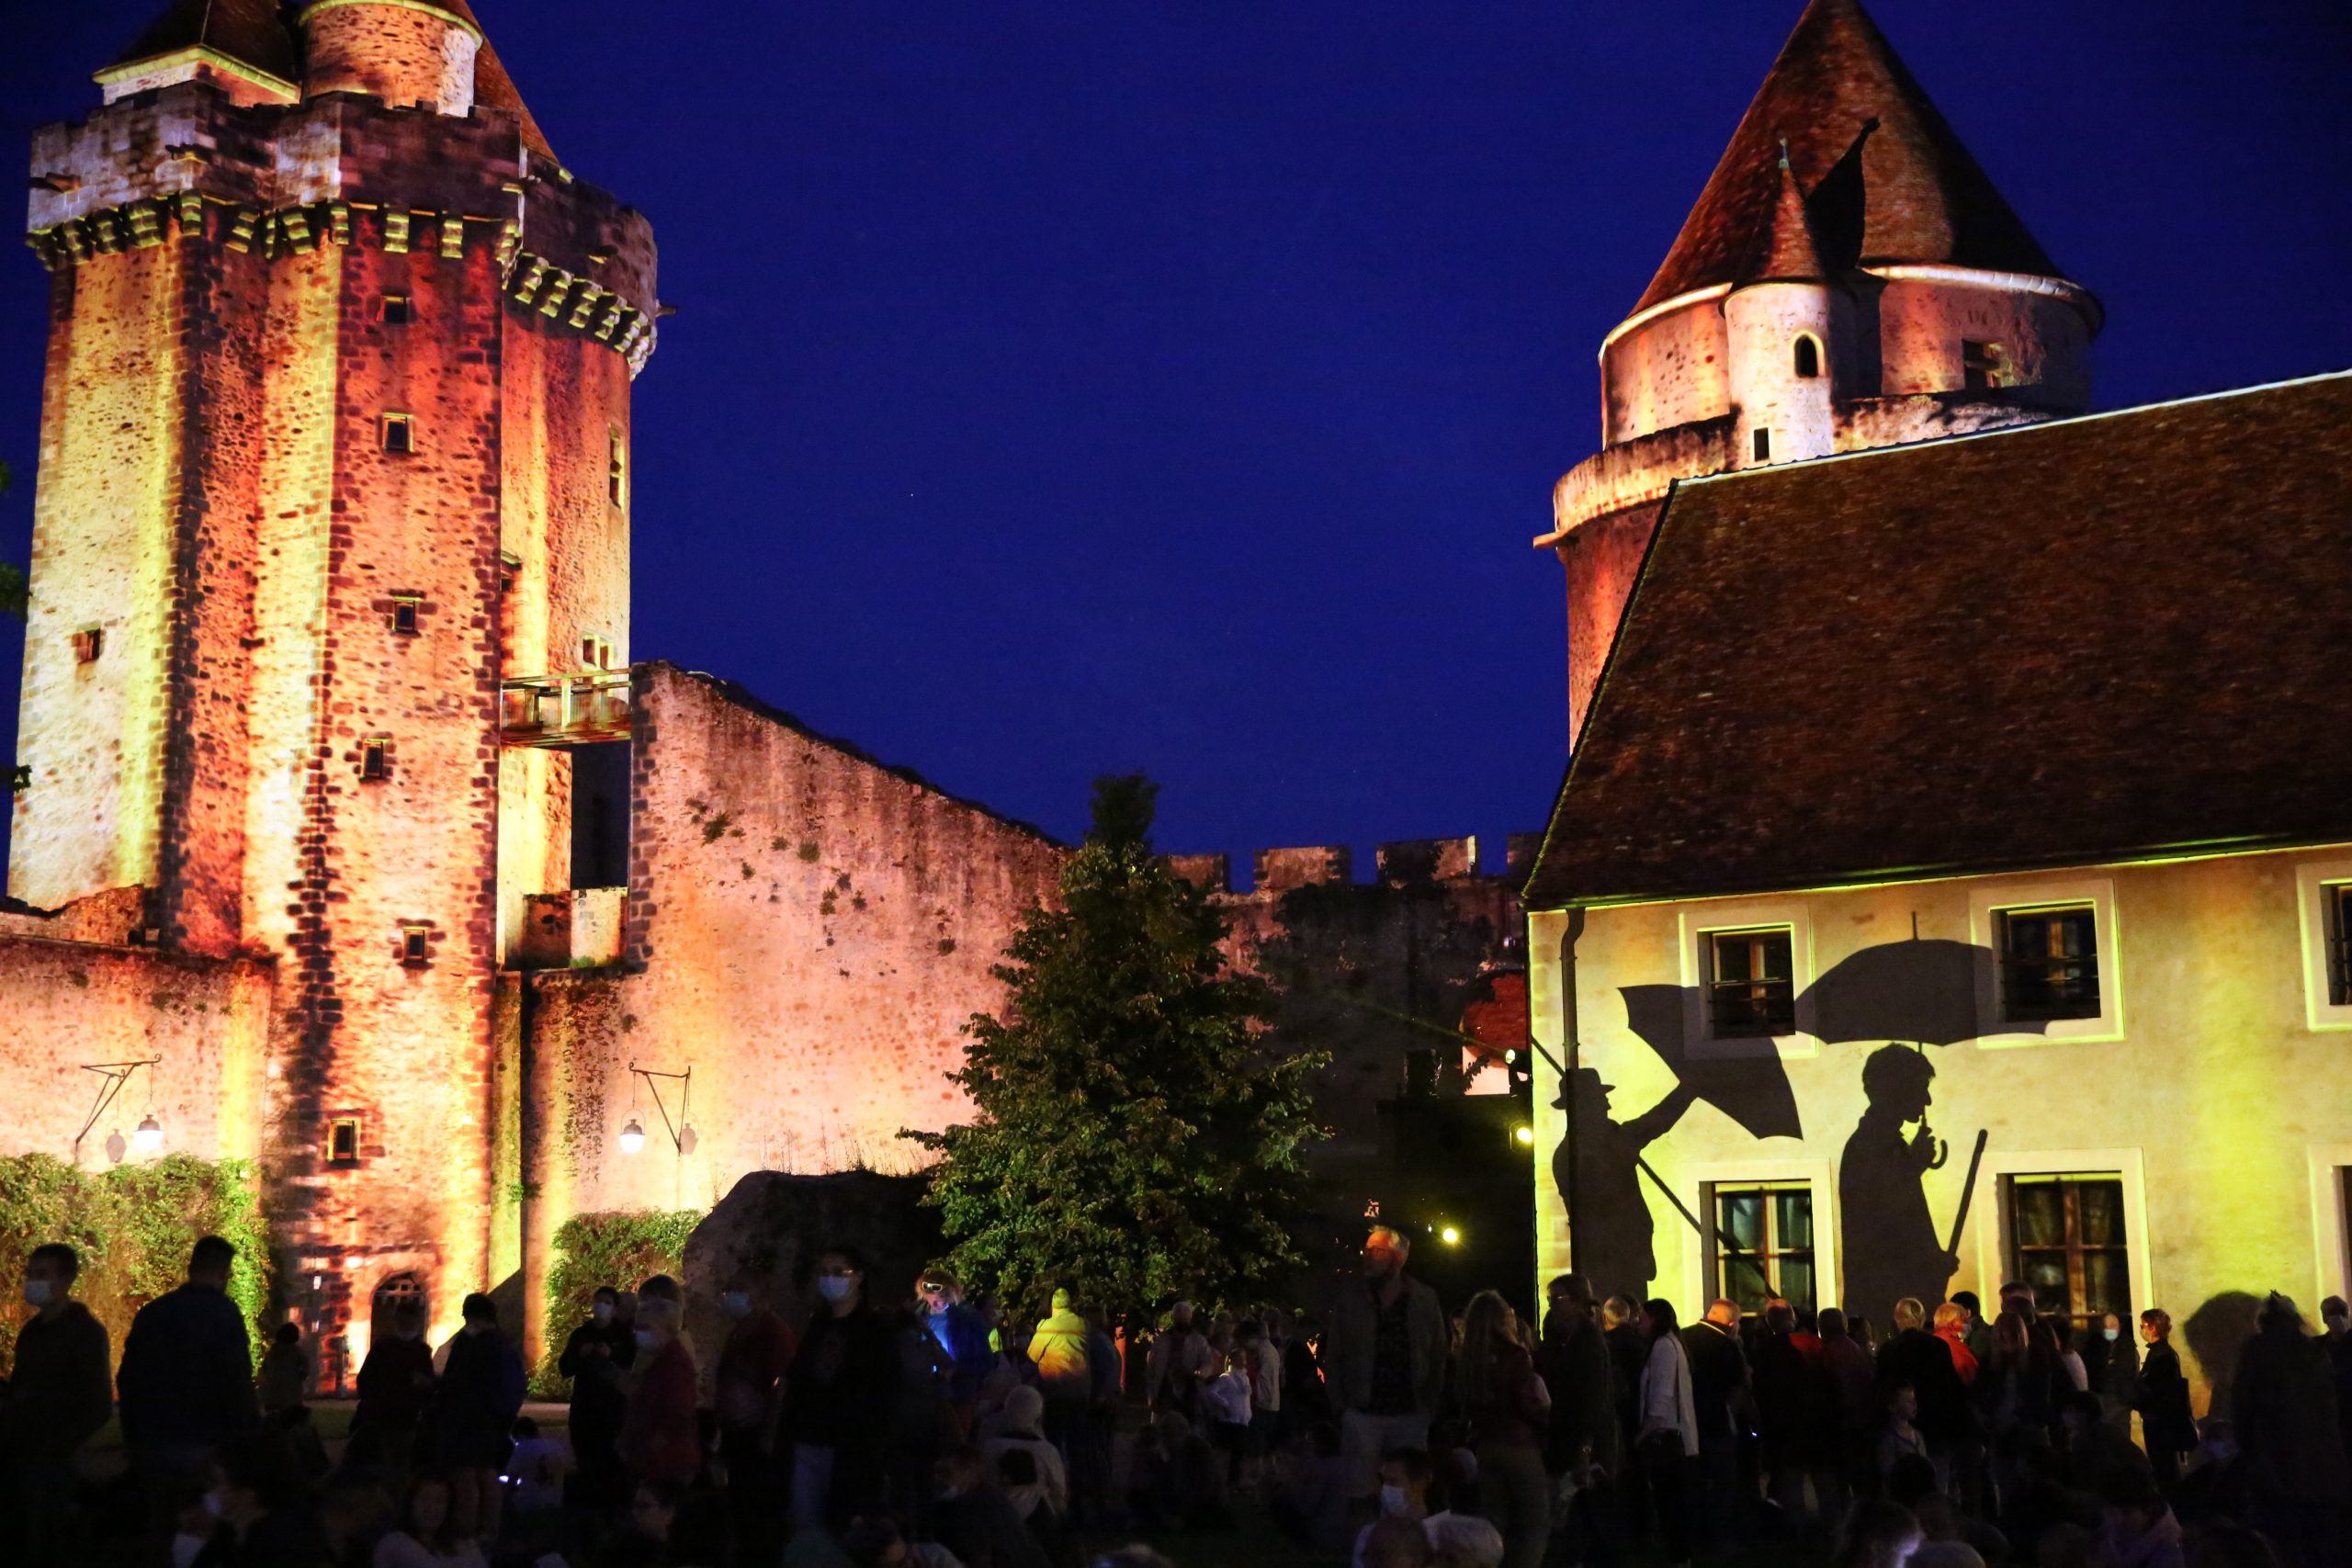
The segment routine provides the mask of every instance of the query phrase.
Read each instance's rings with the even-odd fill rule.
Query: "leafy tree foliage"
[[[569,1386],[554,1365],[571,1330],[589,1316],[595,1290],[603,1284],[631,1291],[644,1279],[661,1273],[682,1277],[684,1249],[695,1226],[707,1216],[703,1211],[616,1211],[575,1214],[562,1223],[553,1239],[553,1258],[546,1279],[548,1340],[546,1359],[534,1374],[532,1389],[543,1397],[566,1398]]]
[[[1259,980],[1228,973],[1219,948],[1226,927],[1202,892],[1175,875],[1148,841],[1157,788],[1134,774],[1096,781],[1092,831],[1060,875],[1060,908],[1033,908],[994,973],[1012,988],[1001,1016],[976,1015],[967,1027],[967,1066],[951,1077],[970,1094],[981,1119],[941,1133],[904,1134],[944,1156],[927,1201],[941,1209],[955,1266],[966,1280],[1026,1301],[1060,1285],[1115,1313],[1140,1313],[1182,1293],[1227,1302],[1252,1298],[1300,1263],[1291,1227],[1302,1196],[1304,1146],[1325,1133],[1312,1122],[1307,1079],[1329,1057],[1277,1051],[1264,1032],[1269,996]]]

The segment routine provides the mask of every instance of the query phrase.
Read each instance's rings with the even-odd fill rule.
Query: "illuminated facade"
[[[2166,1308],[2202,1398],[2221,1393],[2262,1293],[2282,1289],[2304,1303],[2352,1288],[2352,1104],[2339,1064],[2352,1019],[2352,761],[2326,673],[2352,655],[2352,626],[2319,584],[2352,578],[2337,476],[2352,455],[2352,375],[2083,418],[2096,304],[2052,269],[1851,0],[1813,0],[1649,292],[1603,348],[1605,449],[1560,482],[1554,546],[1568,569],[1574,749],[1553,819],[1527,887],[1540,1276],[1579,1269],[1604,1292],[1663,1294],[1691,1314],[1718,1294],[1846,1308],[1883,1327],[1897,1299],[2030,1281],[2048,1306],[2078,1315]]]
[[[1648,288],[1600,347],[1602,450],[1564,475],[1554,491],[1554,528],[1534,542],[1555,551],[1565,567],[1568,604],[1570,739],[1579,732],[1625,600],[1670,485],[1683,479],[1927,440],[2078,413],[2089,406],[2088,344],[2102,321],[2097,299],[2063,276],[2004,200],[1855,0],[1810,0]]]
[[[2352,373],[1678,485],[1635,584],[1528,887],[1540,1271],[1585,1270],[1604,1292],[1666,1295],[1691,1312],[1717,1294],[1842,1306],[1883,1326],[1895,1301],[2024,1280],[2078,1323],[2163,1306],[2206,1397],[2219,1396],[2261,1296],[2279,1289],[2306,1305],[2352,1286],[2352,1102],[2340,1065],[2352,1028],[2352,754],[2327,673],[2352,654],[2352,626],[2315,583],[2352,578],[2338,477],[2352,453]]]
[[[1538,1273],[1580,1269],[1605,1293],[1844,1307],[1884,1326],[1897,1300],[2022,1281],[2076,1320],[2168,1308],[2196,1382],[2214,1396],[2267,1290],[2312,1302],[2352,1286],[2352,1109],[2339,1064],[2352,1013],[2352,761],[2327,676],[2352,657],[2352,630],[2328,589],[2352,579],[2338,481],[2352,450],[2352,373],[2087,417],[2082,354],[2097,309],[2048,267],[1852,3],[1815,0],[1650,292],[1603,350],[1606,450],[1563,479],[1553,537],[1569,570],[1574,754],[1529,885],[1529,1021],[1537,1047]],[[1859,265],[1826,265],[1829,197],[1860,215]],[[1939,213],[1943,247],[1873,242]],[[1851,119],[1878,122],[1851,156]]]
[[[947,1119],[939,1081],[965,1018],[998,995],[988,967],[1023,906],[1052,886],[1058,846],[823,739],[709,679],[630,660],[631,383],[655,347],[655,247],[648,220],[559,163],[464,0],[175,3],[99,80],[105,102],[85,121],[36,133],[29,230],[52,285],[19,751],[32,780],[16,797],[8,905],[0,911],[0,1006],[40,1026],[11,1043],[8,1147],[65,1153],[85,1106],[81,1063],[157,1057],[142,1083],[181,1149],[256,1156],[266,1172],[290,1303],[322,1333],[364,1351],[370,1299],[390,1280],[424,1288],[446,1324],[463,1292],[537,1277],[528,1249],[576,1208],[707,1205],[745,1170],[893,1162],[895,1132]],[[695,1067],[697,1136],[625,1168],[604,1156],[639,1079],[631,1066]]]

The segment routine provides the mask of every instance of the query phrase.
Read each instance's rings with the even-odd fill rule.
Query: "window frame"
[[[1720,1040],[1777,1037],[1795,1033],[1794,930],[1785,923],[1746,928],[1711,928],[1703,932],[1705,1012],[1709,1038]],[[1722,975],[1723,948],[1727,942],[1746,941],[1752,964],[1756,952],[1779,936],[1787,974],[1726,981]],[[1747,1014],[1728,1026],[1724,1016],[1725,991],[1744,988],[1748,994]],[[1735,1026],[1745,1021],[1762,1026],[1751,1029]]]
[[[105,643],[105,630],[103,626],[90,626],[76,629],[71,635],[71,643],[77,668],[96,663],[103,655]]]
[[[1757,426],[1751,433],[1751,462],[1768,463],[1771,461],[1771,431],[1770,426]]]
[[[417,450],[414,415],[401,412],[386,412],[379,415],[379,441],[381,449],[386,455],[401,457],[413,456]]]
[[[2006,344],[1996,340],[1973,340],[1963,338],[1961,343],[1962,390],[1999,390],[2015,384],[2010,378],[2010,364]]]
[[[1799,333],[1792,343],[1792,373],[1797,379],[1819,379],[1825,373],[1826,359],[1821,341],[1811,333]],[[1810,351],[1812,368],[1805,368],[1806,351]]]
[[[361,738],[359,749],[358,775],[362,782],[375,783],[388,781],[391,774],[391,738],[387,735],[372,735]]]
[[[2137,1147],[2082,1148],[2003,1148],[1996,1140],[1987,1150],[1979,1168],[1968,1222],[1961,1241],[1962,1258],[1974,1260],[1979,1291],[1988,1294],[1992,1285],[2011,1279],[2010,1218],[2005,1184],[2010,1178],[2071,1174],[2120,1175],[2123,1187],[2123,1208],[2130,1300],[2143,1304],[2160,1303],[2165,1285],[2154,1275],[2143,1151]]]
[[[378,319],[384,326],[403,327],[415,323],[416,314],[413,295],[387,291],[379,297]]]
[[[2087,902],[2069,901],[2044,906],[2013,906],[1994,911],[1994,931],[2002,1021],[2052,1023],[2098,1016],[2101,984],[2096,907]],[[2042,951],[2030,958],[2018,955],[2019,921],[2043,921]],[[2086,954],[2063,953],[2059,937],[2061,923],[2086,928],[2090,948]],[[2045,1004],[2025,1000],[2030,984],[2052,998]],[[2089,995],[2086,1000],[2078,994],[2086,984]],[[2040,970],[2038,981],[2024,972]]]
[[[2126,1036],[2127,980],[2115,884],[2109,878],[2022,878],[1977,882],[1970,886],[1970,942],[1993,951],[1995,960],[1979,977],[1977,1007],[1977,1049],[2005,1049],[2122,1041]],[[2003,914],[2086,905],[2091,912],[2098,979],[2099,1011],[2093,1015],[2037,1021],[2013,1019],[2006,1012]],[[2020,1026],[2034,1021],[2042,1023],[2039,1031]]]
[[[325,1162],[331,1168],[348,1168],[361,1164],[361,1118],[356,1114],[330,1117],[325,1145]],[[349,1153],[342,1151],[343,1135],[348,1132]]]
[[[2012,1172],[2000,1177],[2005,1278],[2031,1284],[2028,1254],[2062,1257],[2067,1281],[2067,1301],[2058,1305],[2042,1305],[2037,1290],[2039,1310],[2064,1313],[2079,1326],[2095,1315],[2111,1311],[2132,1323],[2142,1303],[2132,1298],[2132,1214],[2123,1171],[2065,1169],[2047,1172]],[[2057,1245],[2026,1244],[2018,1234],[2017,1202],[2020,1189],[2051,1186],[2061,1188],[2063,1237]],[[2081,1190],[2094,1182],[2114,1184],[2117,1217],[2124,1231],[2120,1241],[2094,1245],[2082,1239]],[[2094,1305],[2088,1301],[2084,1258],[2093,1254],[2112,1254],[2121,1259],[2126,1302]]]
[[[2314,1032],[2352,1031],[2352,995],[2342,988],[2352,985],[2352,852],[2338,851],[2327,856],[2300,861],[2296,866],[2295,884],[2306,1003],[2306,1027]]]
[[[628,505],[629,466],[628,444],[617,428],[608,428],[608,456],[607,484],[608,504],[626,513]]]
[[[1801,1310],[1816,1310],[1823,1292],[1820,1243],[1823,1215],[1819,1187],[1805,1178],[1716,1180],[1704,1184],[1707,1299],[1727,1298],[1740,1303],[1743,1316],[1756,1315],[1727,1283],[1726,1269],[1746,1258],[1758,1258],[1765,1296],[1781,1295]],[[1763,1200],[1764,1247],[1749,1252],[1724,1246],[1722,1208],[1724,1199],[1754,1195]],[[1777,1196],[1802,1191],[1806,1201],[1809,1242],[1803,1247],[1775,1246],[1779,1227]],[[1802,1257],[1811,1269],[1812,1286],[1807,1300],[1786,1294],[1785,1274],[1773,1267],[1775,1260]]]
[[[404,922],[400,929],[399,961],[403,967],[413,968],[429,967],[431,963],[431,928],[423,922]]]
[[[1684,998],[1683,1040],[1691,1059],[1732,1059],[1776,1055],[1786,1060],[1818,1056],[1822,1046],[1812,1032],[1814,1018],[1809,988],[1815,976],[1815,954],[1809,904],[1800,897],[1753,900],[1706,901],[1683,906],[1679,912],[1679,982]],[[1793,997],[1792,1026],[1787,1033],[1770,1035],[1719,1035],[1713,1030],[1708,996],[1713,970],[1713,939],[1716,934],[1784,928],[1790,934],[1790,985]]]
[[[389,623],[390,631],[396,636],[413,637],[421,635],[421,621],[424,601],[422,594],[400,593],[391,596]]]

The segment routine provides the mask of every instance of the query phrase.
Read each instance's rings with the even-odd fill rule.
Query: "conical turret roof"
[[[1814,232],[1830,268],[1877,263],[1939,263],[2051,276],[2062,276],[1957,137],[1856,0],[1810,0],[1636,310],[1692,290],[1742,280],[1758,234],[1787,230],[1775,217],[1786,195],[1780,167],[1783,142],[1796,179],[1814,186]],[[1859,197],[1859,214],[1819,211],[1824,198]]]
[[[277,0],[172,0],[164,10],[105,70],[146,61],[198,47],[209,48],[287,83],[300,82],[299,49]]]
[[[482,39],[475,68],[475,102],[515,114],[519,118],[523,141],[534,152],[551,160],[556,160],[544,134],[504,67],[489,38],[467,0],[432,0],[436,5],[469,22]]]
[[[1815,280],[1826,276],[1807,209],[1804,195],[1786,158],[1777,162],[1777,189],[1773,204],[1762,213],[1736,270],[1734,281],[1740,283]]]

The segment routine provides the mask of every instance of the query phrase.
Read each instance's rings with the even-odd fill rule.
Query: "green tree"
[[[937,1134],[903,1134],[944,1156],[926,1201],[941,1210],[956,1268],[968,1280],[1024,1300],[1057,1285],[1116,1313],[1138,1314],[1182,1293],[1238,1303],[1261,1293],[1301,1262],[1292,1227],[1303,1196],[1305,1145],[1326,1134],[1312,1122],[1307,1079],[1329,1057],[1279,1052],[1264,1031],[1270,997],[1260,981],[1230,973],[1219,950],[1226,926],[1201,891],[1175,875],[1148,842],[1157,788],[1138,774],[1096,781],[1092,830],[1059,877],[1061,908],[1032,908],[994,973],[1012,988],[1001,1015],[972,1018],[965,1067],[950,1077],[971,1095],[980,1120]]]

